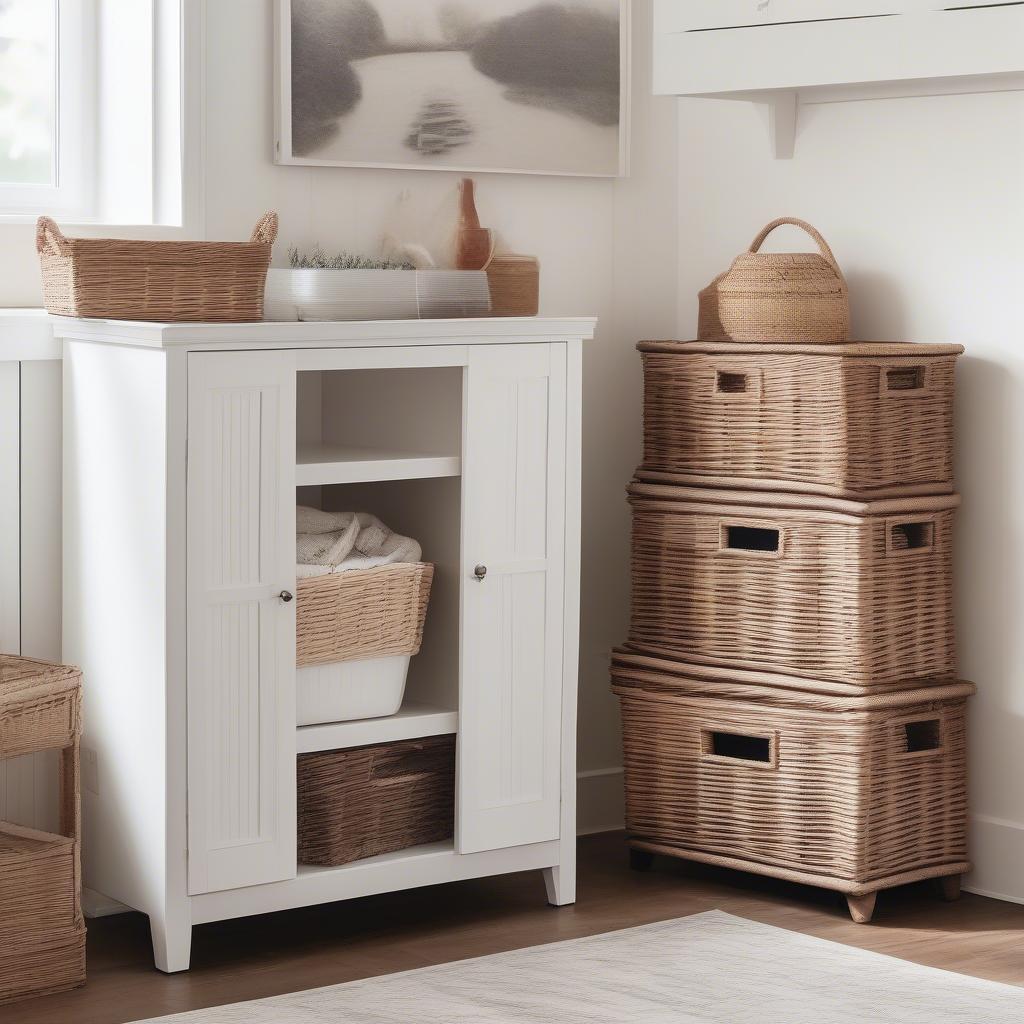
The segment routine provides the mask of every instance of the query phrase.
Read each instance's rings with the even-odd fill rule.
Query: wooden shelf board
[[[433,453],[421,453],[390,449],[365,448],[321,443],[316,444],[300,443],[297,452],[296,485],[306,486],[459,476],[461,472],[461,460],[459,456]]]
[[[301,754],[432,736],[453,734],[457,732],[458,720],[457,711],[426,704],[407,701],[394,716],[335,723],[297,727],[297,752]]]

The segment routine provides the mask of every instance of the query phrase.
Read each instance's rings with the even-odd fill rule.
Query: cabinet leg
[[[189,970],[190,965],[191,941],[192,926],[186,922],[172,922],[155,914],[150,914],[150,925],[155,965],[157,969],[165,973],[175,973]]]
[[[947,902],[952,902],[958,900],[961,894],[961,875],[955,874],[942,877],[937,879],[937,883],[940,895],[943,900]]]
[[[543,868],[543,874],[547,896],[547,902],[554,906],[562,906],[576,903],[576,889],[575,870],[562,866]]]
[[[635,871],[642,872],[650,871],[653,865],[655,856],[651,851],[631,847],[629,851],[629,858],[630,868]]]
[[[863,895],[846,897],[849,911],[854,923],[867,923],[871,921],[875,907],[877,891]]]

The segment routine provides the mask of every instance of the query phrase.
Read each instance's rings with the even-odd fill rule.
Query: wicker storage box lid
[[[714,686],[619,654],[612,665],[613,689],[622,701],[628,833],[640,846],[683,857],[823,886],[855,896],[927,877],[944,876],[967,871],[966,701],[975,688],[968,683],[859,697],[828,696],[723,682]]]
[[[706,486],[800,491],[863,499],[949,492],[953,489],[953,409],[955,364],[963,346],[902,343],[851,343],[844,345],[788,345],[705,342],[645,341],[638,345],[644,364],[644,460],[637,477],[644,480]]]
[[[45,308],[51,315],[165,322],[249,322],[262,320],[265,280],[278,227],[277,213],[266,213],[246,243],[75,238],[67,238],[50,217],[38,218],[36,244],[41,263]]]
[[[952,526],[958,495],[859,502],[795,494],[713,490],[635,483],[629,488],[633,517],[631,648],[692,663],[792,677],[794,685],[816,690],[821,679],[851,690],[950,682],[956,676],[952,594]]]
[[[737,257],[730,268],[701,293],[698,333],[703,340],[727,339],[751,342],[801,343],[805,342],[832,343],[846,342],[851,332],[847,284],[830,248],[818,231],[806,222],[795,218],[780,218],[770,223],[755,237],[748,251]],[[798,226],[810,234],[819,247],[820,253],[760,253],[760,247],[772,231],[785,224]]]

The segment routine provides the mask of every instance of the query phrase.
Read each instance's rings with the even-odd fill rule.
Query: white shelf
[[[341,445],[300,443],[297,452],[296,482],[298,486],[306,486],[459,476],[461,472],[461,460],[459,456],[433,453],[421,453],[390,449],[361,448]]]
[[[456,734],[458,724],[458,712],[444,708],[407,701],[396,715],[388,717],[297,727],[297,750],[298,754],[332,750],[432,736]]]

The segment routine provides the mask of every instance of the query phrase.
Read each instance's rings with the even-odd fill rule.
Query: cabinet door
[[[467,369],[463,461],[462,648],[458,750],[457,848],[463,854],[551,840],[559,837],[563,590],[564,581],[565,345],[525,344],[472,348]]]
[[[187,545],[187,636],[189,892],[195,894],[292,878],[296,873],[295,603],[280,596],[295,589],[295,373],[293,356],[285,351],[189,355]]]

